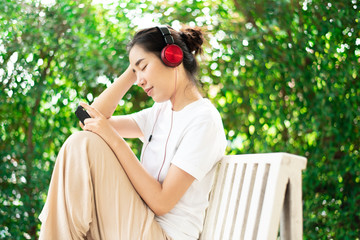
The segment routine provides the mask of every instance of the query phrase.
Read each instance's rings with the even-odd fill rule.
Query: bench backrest
[[[301,172],[306,166],[306,158],[286,153],[268,153],[266,154],[251,154],[227,156],[218,164],[217,173],[210,198],[210,204],[206,214],[204,229],[201,235],[200,239],[207,240],[212,239],[216,240],[243,239],[249,240],[254,239],[264,239],[268,240],[275,239],[278,237],[280,218],[281,218],[280,234],[282,239],[302,239],[302,181]]]

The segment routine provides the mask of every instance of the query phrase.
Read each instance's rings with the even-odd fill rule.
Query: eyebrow
[[[139,64],[146,58],[142,58],[138,60],[137,60],[135,64],[135,66],[139,66]],[[136,71],[137,70],[133,69],[133,72],[136,73]]]
[[[135,64],[135,66],[137,66],[146,58],[142,58],[138,60],[137,61]]]

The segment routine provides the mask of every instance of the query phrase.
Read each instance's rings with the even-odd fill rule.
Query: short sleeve
[[[220,160],[224,154],[226,146],[226,140],[223,132],[211,119],[207,121],[202,121],[189,127],[181,141],[171,163],[190,174],[199,181],[212,169],[216,162]]]
[[[145,139],[149,136],[153,127],[157,117],[156,117],[159,113],[162,107],[162,105],[158,103],[154,103],[152,107],[144,109],[138,112],[129,115],[137,124],[141,130],[143,134]],[[144,139],[139,139],[143,142],[144,142]]]
[[[146,130],[148,129],[147,126],[148,124],[149,126],[149,116],[151,115],[152,109],[153,108],[148,108],[132,114],[130,116],[137,124],[141,130],[144,136],[148,135],[147,134]],[[140,140],[143,141],[143,139]]]
[[[131,114],[130,116],[137,124],[143,132],[145,132],[144,131],[148,117],[151,111],[151,108],[147,108],[147,109],[142,110],[138,112]]]

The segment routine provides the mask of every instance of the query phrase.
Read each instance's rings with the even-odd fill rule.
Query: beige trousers
[[[45,205],[39,218],[42,223],[39,240],[74,239],[130,240],[149,239],[159,240],[164,239],[170,239],[155,220],[153,213],[136,192],[115,155],[107,144],[97,135],[90,132],[82,131],[74,134],[67,139],[60,151],[54,168],[47,199]]]

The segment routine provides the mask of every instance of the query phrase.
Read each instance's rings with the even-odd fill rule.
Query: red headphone
[[[163,35],[165,42],[167,45],[162,49],[161,54],[161,59],[166,66],[173,67],[180,65],[183,59],[183,52],[182,50],[178,45],[174,44],[174,40],[167,26],[161,25],[162,26],[157,26],[157,27]]]

